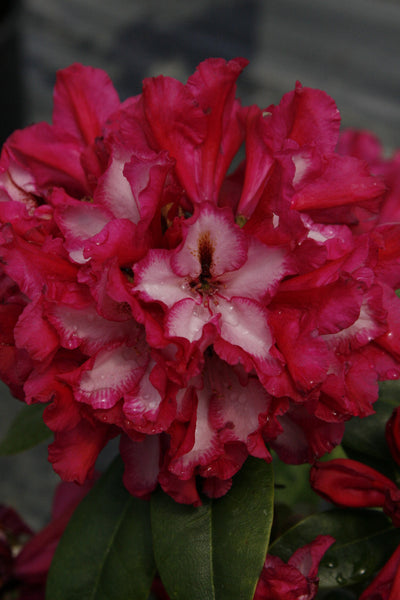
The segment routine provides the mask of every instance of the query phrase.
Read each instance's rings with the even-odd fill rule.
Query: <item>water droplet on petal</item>
[[[398,379],[400,374],[398,370],[396,369],[389,369],[386,373],[386,377],[389,379]]]

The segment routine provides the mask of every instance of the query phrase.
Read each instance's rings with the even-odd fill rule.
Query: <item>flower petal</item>
[[[160,454],[160,436],[156,435],[148,436],[141,442],[132,441],[127,435],[122,435],[120,442],[120,451],[125,467],[123,478],[123,482],[128,491],[134,496],[142,498],[148,498],[150,493],[156,488],[158,482]]]
[[[66,374],[64,378],[74,383],[76,400],[90,404],[94,409],[102,409],[111,408],[121,397],[125,392],[129,392],[140,380],[146,368],[148,359],[147,351],[142,342],[136,347],[128,347],[122,344],[113,349],[101,350],[91,359],[84,364],[81,369],[71,374]]]
[[[178,301],[169,312],[166,321],[166,329],[169,335],[175,337],[182,337],[187,339],[191,342],[199,340],[202,335],[204,326],[211,321],[216,322],[217,317],[212,318],[210,312],[203,304],[195,302],[191,297]]]
[[[75,63],[68,68],[58,71],[54,93],[53,123],[58,128],[70,132],[84,143],[89,144],[93,143],[96,137],[102,135],[102,126],[110,114],[119,108],[120,101],[108,74],[101,70]],[[101,94],[101,100],[99,103],[99,94]]]
[[[66,348],[73,349],[80,346],[83,352],[90,354],[94,353],[112,343],[119,342],[132,342],[137,338],[139,330],[137,324],[133,320],[121,321],[111,321],[100,316],[94,306],[90,305],[84,308],[77,308],[70,306],[59,304],[54,304],[49,307],[48,312],[49,319],[59,332],[61,344]]]
[[[233,345],[239,346],[242,350],[259,359],[265,359],[270,357],[270,349],[273,343],[273,339],[270,327],[268,326],[267,314],[260,304],[248,298],[239,298],[237,297],[228,302],[222,299],[218,299],[218,311],[221,316],[220,325],[220,334],[223,339]]]
[[[231,212],[227,209],[215,209],[212,205],[204,204],[198,213],[183,224],[187,232],[183,246],[171,257],[171,265],[175,273],[182,276],[189,276],[194,279],[200,276],[203,265],[203,255],[207,254],[207,258],[210,263],[208,267],[213,278],[220,277],[223,273],[240,268],[245,263],[247,252],[247,240],[239,227],[234,224]]]
[[[279,282],[289,271],[286,258],[287,253],[285,249],[268,247],[253,238],[250,241],[246,261],[241,268],[222,276],[221,280],[224,284],[220,294],[227,298],[231,298],[235,296],[242,296],[256,300],[262,300],[267,293],[272,294]]]
[[[145,258],[135,266],[135,288],[145,300],[151,301],[158,300],[170,307],[181,300],[187,297],[188,293],[187,289],[188,287],[184,279],[176,274],[173,270],[170,263],[170,255],[169,251],[163,250],[150,250]]]

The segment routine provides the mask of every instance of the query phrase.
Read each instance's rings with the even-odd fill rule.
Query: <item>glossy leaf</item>
[[[150,503],[131,496],[122,485],[123,464],[119,456],[77,508],[73,515],[57,548],[49,574],[46,595],[47,600],[147,600],[155,572],[151,541],[150,514]]]
[[[387,381],[381,382],[379,387],[380,391],[379,396],[380,400],[392,406],[392,409],[396,407],[400,404],[400,380],[395,380],[391,381]]]
[[[43,421],[43,413],[45,406],[42,404],[34,404],[32,405],[24,405],[12,422],[6,435],[0,442],[0,455],[12,455],[29,449],[39,444],[49,438],[53,434]]]
[[[239,474],[235,476],[232,488],[224,497],[213,501],[207,500],[199,507],[179,505],[161,491],[153,495],[152,506],[153,547],[158,570],[171,600],[252,600],[259,575],[263,565],[268,545],[273,515],[273,467],[258,459],[249,458]]]
[[[336,539],[336,543],[327,551],[320,564],[318,575],[320,579],[320,588],[331,588],[352,585],[370,578],[376,571],[382,567],[400,542],[400,530],[393,527],[389,519],[380,511],[364,509],[333,509],[333,510],[313,515],[303,520],[286,532],[271,545],[268,552],[277,555],[287,562],[296,549],[312,541],[318,534],[331,535]]]
[[[350,590],[346,590],[342,588],[338,588],[340,589],[331,590],[322,595],[322,593],[317,596],[318,600],[357,600],[357,595]]]
[[[346,425],[346,429],[343,441],[343,445],[346,450],[353,450],[366,455],[372,458],[391,461],[392,459],[385,440],[385,426],[393,411],[393,406],[382,400],[378,400],[374,406],[375,414],[361,419],[357,418],[351,419]]]
[[[392,413],[394,406],[394,399],[391,394],[395,391],[385,385],[381,388],[386,391],[381,392],[381,398],[374,404],[375,414],[362,419],[356,418],[351,419],[346,425],[346,429],[342,444],[345,451],[348,457],[364,463],[381,472],[390,478],[395,479],[398,475],[398,469],[392,457],[386,442],[385,435],[385,426]]]
[[[154,554],[158,571],[171,599],[176,600],[187,598],[194,600],[214,600],[216,596],[213,576],[212,555],[212,502],[210,501],[197,508],[179,504],[163,492],[159,491],[152,495],[151,504],[151,513]]]
[[[213,536],[214,552],[213,559],[215,579],[216,596],[217,600],[224,599],[252,600],[261,569],[264,563],[269,543],[269,539],[273,517],[274,489],[273,468],[261,460],[250,457],[234,481],[233,489],[226,495],[220,499],[213,502]]]
[[[294,465],[286,464],[277,457],[274,457],[275,477],[275,502],[287,505],[294,509],[297,504],[304,506],[316,507],[320,502],[320,497],[310,488],[309,477],[310,465],[306,464]]]

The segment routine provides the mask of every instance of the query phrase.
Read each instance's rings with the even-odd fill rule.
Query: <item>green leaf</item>
[[[127,492],[122,483],[123,465],[122,460],[118,457],[77,508],[72,517],[57,548],[49,574],[46,593],[47,600],[147,600],[155,573],[155,567],[151,543],[150,503],[133,497]]]
[[[186,598],[193,600],[215,600],[211,549],[212,525],[212,502],[206,502],[201,506],[196,508],[179,504],[163,492],[159,491],[152,494],[151,505],[151,514],[154,554],[158,571],[171,599],[174,600]]]
[[[397,407],[400,403],[400,380],[389,380],[380,383],[379,387],[380,391],[379,396],[380,400],[392,406],[392,410]]]
[[[317,600],[356,600],[360,596],[349,590],[345,590],[342,588],[337,588],[324,593],[319,593],[317,596]]]
[[[29,449],[39,444],[49,438],[52,434],[51,430],[43,423],[43,413],[45,406],[42,404],[34,404],[32,405],[25,405],[19,412],[11,424],[7,433],[0,443],[0,455],[12,455]]]
[[[268,547],[273,517],[274,490],[273,471],[272,465],[267,464],[262,460],[250,457],[235,479],[233,489],[222,498],[213,502],[213,540],[214,550],[213,559],[215,578],[216,598],[220,600],[225,599],[252,600],[259,575],[264,563]]]
[[[377,572],[385,563],[400,542],[400,530],[392,526],[388,518],[380,511],[365,509],[335,509],[309,516],[286,532],[271,545],[268,552],[277,555],[287,562],[296,549],[312,541],[318,534],[331,535],[336,539],[336,543],[328,550],[321,562],[318,574],[320,581],[320,588],[332,588],[356,584],[369,578]]]
[[[320,502],[320,498],[311,488],[309,480],[310,464],[293,465],[287,464],[274,456],[275,488],[276,486],[275,497],[275,502],[287,505],[294,509],[299,510],[300,507],[310,506],[310,513]]]
[[[346,424],[346,428],[342,444],[347,456],[352,459],[362,462],[381,472],[390,478],[395,479],[399,476],[398,469],[392,457],[386,442],[385,435],[385,430],[386,424],[393,411],[392,394],[394,390],[392,386],[382,385],[381,397],[374,405],[375,414],[361,419],[357,418],[353,418]]]
[[[161,491],[153,495],[151,510],[154,552],[158,571],[171,599],[172,600],[252,600],[259,575],[265,559],[273,516],[273,467],[258,459],[250,457],[235,478],[232,488],[224,497],[213,501],[207,500],[199,507],[186,506],[177,503]]]
[[[393,411],[393,407],[385,401],[378,400],[374,405],[375,414],[361,419],[356,417],[350,420],[346,425],[346,429],[342,444],[346,451],[354,451],[379,460],[393,461],[385,440],[385,426]]]

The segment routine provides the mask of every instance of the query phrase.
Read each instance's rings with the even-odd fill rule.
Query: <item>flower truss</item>
[[[83,482],[92,473],[97,456],[110,439],[120,435],[120,452],[125,464],[124,484],[133,495],[146,497],[158,484],[178,502],[200,504],[199,488],[211,498],[224,495],[248,454],[270,462],[272,447],[286,463],[311,462],[340,443],[346,419],[372,414],[380,380],[400,377],[400,302],[394,291],[400,287],[400,225],[392,221],[391,171],[367,146],[345,138],[337,150],[340,120],[337,106],[325,92],[296,85],[276,107],[243,107],[236,97],[236,80],[247,61],[211,59],[202,62],[186,84],[162,76],[145,80],[142,93],[121,103],[106,73],[76,64],[58,73],[54,96],[53,124],[40,123],[14,133],[4,145],[0,163],[0,325],[0,372],[16,397],[28,403],[47,403],[43,418],[54,434],[48,458],[64,480]]]

